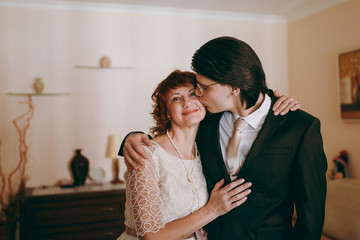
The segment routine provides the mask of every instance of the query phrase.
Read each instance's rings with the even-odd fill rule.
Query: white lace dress
[[[193,190],[192,185],[187,179],[186,175],[187,173],[181,159],[169,154],[156,143],[152,141],[153,145],[150,147],[144,146],[145,150],[150,154],[151,158],[144,161],[146,166],[140,167],[137,171],[125,172],[126,184],[125,224],[127,227],[135,230],[138,236],[142,236],[148,232],[156,232],[165,227],[165,224],[188,215],[192,212],[205,205],[208,199],[206,184],[201,165],[200,157],[198,156],[193,160],[184,160],[186,167],[190,172],[195,162],[193,175],[195,179],[195,186],[197,191]],[[130,235],[123,233],[117,240],[135,240],[136,238]],[[196,239],[193,237],[187,239]]]

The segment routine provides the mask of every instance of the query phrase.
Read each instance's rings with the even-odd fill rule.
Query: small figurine
[[[42,94],[44,87],[44,83],[42,82],[42,78],[40,77],[36,78],[35,79],[35,84],[34,82],[33,86],[35,90],[36,94]]]
[[[333,179],[342,179],[346,177],[346,169],[348,165],[348,152],[344,150],[343,149],[340,153],[340,155],[335,157],[333,160],[334,164],[334,167],[331,172],[330,178]]]
[[[111,59],[107,56],[103,56],[100,60],[100,67],[105,68],[109,68],[111,65]]]

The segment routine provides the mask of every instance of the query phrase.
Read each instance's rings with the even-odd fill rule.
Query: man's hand
[[[279,98],[275,103],[273,107],[274,114],[275,116],[279,114],[282,115],[288,114],[289,110],[294,111],[300,108],[301,106],[302,105],[292,98],[284,95],[280,95],[279,92],[275,91],[274,90],[274,95]]]
[[[128,136],[125,141],[123,149],[123,154],[125,163],[129,171],[133,170],[138,168],[138,165],[144,165],[143,159],[147,159],[149,157],[147,153],[141,145],[141,143],[143,143],[148,146],[152,145],[147,135],[142,133],[133,133]]]

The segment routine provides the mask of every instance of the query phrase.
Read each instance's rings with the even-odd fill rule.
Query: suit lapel
[[[271,106],[264,123],[258,135],[253,143],[251,148],[244,162],[244,164],[240,171],[240,173],[246,171],[246,170],[254,161],[258,154],[260,154],[264,146],[264,145],[267,141],[273,134],[278,128],[284,120],[285,119],[281,116],[275,116],[273,111],[272,109],[273,105],[277,99],[273,98]]]
[[[220,143],[220,139],[219,126],[220,120],[223,114],[219,114],[212,120],[214,121],[211,125],[211,126],[208,130],[210,133],[210,138],[212,139],[210,148],[211,148],[214,155],[210,157],[209,158],[209,159],[205,161],[211,174],[217,179],[219,179],[219,180],[224,178],[226,182],[231,182],[230,177],[227,171],[222,154]]]

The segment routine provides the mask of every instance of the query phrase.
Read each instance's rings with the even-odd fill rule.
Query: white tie
[[[227,163],[231,180],[236,180],[238,174],[240,169],[240,161],[238,157],[239,150],[241,138],[243,130],[248,124],[245,120],[239,118],[235,121],[234,125],[233,134],[229,141],[227,157]]]

